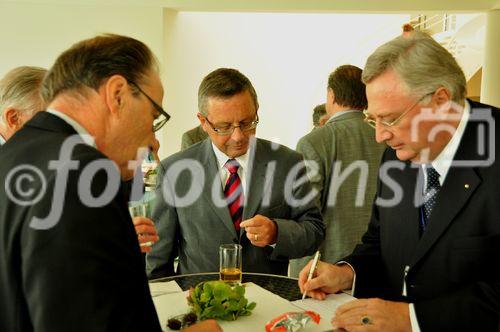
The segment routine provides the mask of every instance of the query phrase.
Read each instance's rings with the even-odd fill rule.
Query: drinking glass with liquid
[[[242,280],[242,246],[238,244],[224,244],[220,246],[219,254],[220,252],[220,280],[224,281],[230,284],[240,284]]]
[[[144,217],[149,219],[151,218],[150,205],[147,201],[146,203],[129,203],[129,212],[132,218],[137,217]],[[153,241],[149,241],[146,239],[152,235],[148,233],[137,233],[140,247],[142,252],[148,252],[143,250],[143,247],[151,247],[154,243]]]

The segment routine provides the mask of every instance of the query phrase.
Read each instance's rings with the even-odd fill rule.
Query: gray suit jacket
[[[307,203],[292,202],[290,196],[298,200],[310,193],[311,188],[300,154],[283,146],[256,138],[249,151],[246,202],[243,213],[243,220],[261,214],[274,220],[278,228],[277,240],[275,248],[268,246],[264,248],[253,246],[246,237],[244,229],[237,234],[224,199],[216,158],[210,140],[206,140],[168,158],[161,163],[156,193],[157,197],[153,215],[160,239],[153,247],[152,252],[147,255],[147,270],[150,278],[174,274],[173,263],[174,258],[179,256],[178,274],[219,271],[219,245],[230,243],[240,243],[243,247],[243,271],[286,275],[289,259],[310,255],[315,252],[324,238],[324,225],[321,218],[317,199],[309,199]],[[301,167],[296,178],[303,178],[303,182],[291,187],[292,180],[287,184],[287,176],[298,163]],[[192,172],[184,170],[179,173],[179,169],[185,169],[186,165],[191,168]],[[191,202],[186,202],[191,196],[195,196]]]
[[[185,150],[186,149],[190,146],[194,144],[204,140],[208,138],[208,134],[204,131],[200,124],[198,126],[187,131],[182,135],[181,146],[181,151]]]
[[[322,261],[333,263],[352,252],[356,244],[360,242],[369,221],[373,199],[376,189],[376,182],[380,160],[386,145],[376,143],[373,129],[364,122],[362,112],[354,112],[341,115],[330,122],[306,135],[299,142],[296,149],[303,154],[310,171],[315,163],[319,167],[317,174],[311,174],[311,181],[314,187],[320,192],[323,219],[327,227],[325,240],[320,249]],[[290,276],[297,276],[300,271],[310,259],[310,257],[291,261],[290,268]],[[342,181],[342,174],[348,174],[349,166],[357,168]],[[360,204],[356,205],[356,196]]]

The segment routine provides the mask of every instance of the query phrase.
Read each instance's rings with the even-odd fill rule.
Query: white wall
[[[409,15],[292,14],[266,13],[224,13],[176,12],[165,11],[165,48],[166,106],[173,116],[167,127],[165,144],[168,153],[179,151],[181,134],[197,124],[197,89],[203,77],[211,71],[219,67],[235,67],[249,77],[257,91],[260,103],[259,115],[261,120],[256,136],[277,141],[294,149],[298,139],[309,131],[312,125],[311,115],[314,105],[324,102],[328,74],[339,65],[349,63],[363,67],[367,56],[379,45],[400,33],[402,24],[408,20]]]
[[[221,66],[238,68],[251,79],[259,95],[261,123],[257,132],[257,136],[278,141],[293,148],[299,138],[310,130],[312,107],[324,101],[327,77],[330,71],[340,64],[351,63],[363,66],[366,56],[379,44],[397,34],[409,15],[288,14],[270,13],[217,13],[177,12],[154,7],[106,5],[35,4],[4,2],[0,4],[0,76],[15,66],[26,65],[50,67],[58,54],[77,41],[105,32],[124,34],[140,39],[150,46],[162,63],[163,79],[166,89],[165,108],[174,116],[158,136],[161,142],[160,157],[165,157],[179,150],[181,134],[197,124],[196,114],[197,108],[196,93],[201,79],[209,72]]]
[[[153,51],[161,61],[163,57],[163,10],[158,7],[89,5],[34,4],[0,3],[0,77],[14,67],[25,65],[33,65],[47,68],[51,66],[57,56],[63,51],[79,40],[92,37],[98,34],[108,32],[126,35],[136,38],[146,43]],[[165,155],[162,147],[161,154]]]

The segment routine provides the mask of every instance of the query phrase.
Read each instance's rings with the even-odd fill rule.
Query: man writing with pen
[[[349,256],[335,265],[319,262],[311,280],[306,280],[312,261],[299,274],[299,288],[315,299],[324,299],[326,294],[352,289],[356,300],[339,307],[333,315],[332,326],[350,331],[497,331],[500,325],[500,275],[495,259],[500,249],[499,168],[494,155],[495,151],[498,109],[466,99],[466,82],[463,72],[451,54],[428,35],[416,31],[407,37],[399,37],[381,46],[368,58],[363,74],[368,100],[368,109],[365,113],[366,121],[375,128],[377,142],[385,142],[390,147],[384,152],[370,224],[361,242]]]

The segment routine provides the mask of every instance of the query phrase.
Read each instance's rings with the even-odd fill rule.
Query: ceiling
[[[494,9],[500,9],[500,0],[417,0],[413,1],[395,0],[0,0],[0,3],[24,3],[78,5],[89,5],[144,6],[161,7],[181,11],[227,11],[250,12],[349,12],[353,13],[422,12],[436,11],[457,12],[471,12],[486,11]]]

